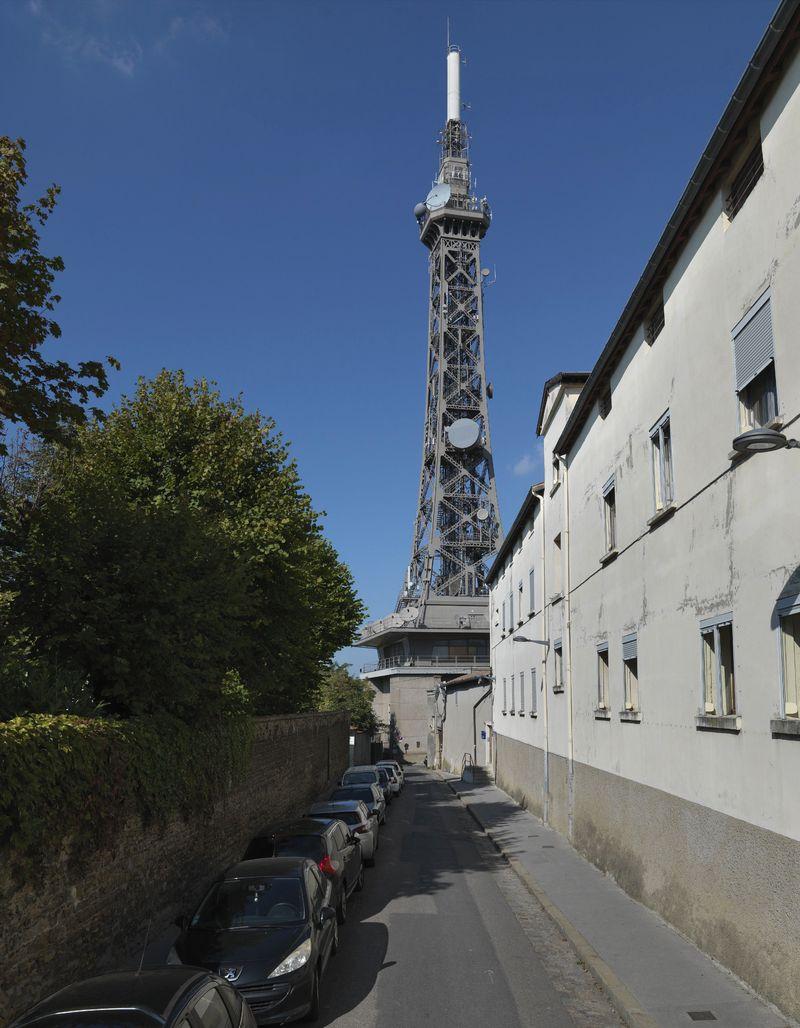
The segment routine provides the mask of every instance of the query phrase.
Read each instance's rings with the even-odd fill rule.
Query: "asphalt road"
[[[348,904],[348,923],[340,930],[340,952],[330,963],[323,983],[321,1025],[343,1028],[414,1028],[431,1025],[449,1028],[513,1028],[519,1026],[618,1028],[620,1021],[588,973],[578,963],[573,952],[445,784],[432,773],[422,768],[407,770],[405,790],[393,802],[383,829],[375,868],[367,869],[366,888]]]

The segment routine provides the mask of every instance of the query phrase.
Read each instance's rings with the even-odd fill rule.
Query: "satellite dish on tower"
[[[477,511],[476,517],[479,522],[484,522],[488,519],[489,515],[489,510],[484,507],[480,507]]]
[[[415,620],[418,616],[419,611],[417,607],[412,606],[410,607],[406,607],[403,612],[403,621],[408,622]]]
[[[480,426],[476,421],[466,418],[462,418],[457,420],[447,429],[448,439],[451,445],[460,450],[467,450],[472,448],[478,441],[480,437]]]
[[[444,207],[450,198],[451,194],[451,188],[449,184],[445,183],[434,185],[426,198],[425,203],[426,207],[431,211]]]

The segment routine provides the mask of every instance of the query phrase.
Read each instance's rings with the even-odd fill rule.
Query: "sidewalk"
[[[695,1022],[715,1023],[726,1028],[781,1028],[796,1024],[755,997],[733,977],[668,925],[662,918],[627,895],[608,877],[579,855],[561,835],[548,828],[496,786],[472,785],[442,772],[438,773],[460,797],[480,826],[485,830],[602,983],[626,1023],[637,1028],[686,1028]]]

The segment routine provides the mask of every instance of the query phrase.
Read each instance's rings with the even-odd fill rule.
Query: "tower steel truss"
[[[424,624],[426,604],[434,597],[486,598],[487,560],[499,545],[501,530],[496,493],[487,403],[483,308],[484,278],[480,258],[480,243],[492,219],[487,199],[478,199],[472,192],[467,130],[461,119],[449,118],[442,134],[439,176],[426,204],[416,207],[421,241],[430,249],[430,272],[426,404],[421,473],[410,565],[396,608],[406,622]]]

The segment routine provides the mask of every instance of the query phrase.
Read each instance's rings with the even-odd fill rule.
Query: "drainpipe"
[[[549,762],[549,748],[548,679],[547,672],[550,646],[545,651],[542,670],[543,719],[545,740],[544,751],[543,814],[543,820],[546,825],[549,821],[549,793],[550,789]],[[539,507],[541,515],[541,539],[540,546],[542,577],[541,587],[542,591],[543,609],[545,613],[544,623],[545,630],[544,639],[552,639],[550,620],[550,607],[547,600],[546,551],[546,520],[545,515],[546,505],[543,496],[539,499]]]
[[[573,722],[573,693],[571,635],[571,590],[570,567],[570,509],[569,474],[566,459],[560,456],[559,461],[562,467],[562,474],[564,494],[564,525],[565,587],[563,603],[565,618],[564,631],[566,638],[567,672],[567,723],[568,797],[568,837],[571,842],[573,838],[574,793],[574,745]]]
[[[473,706],[472,721],[473,719],[473,758],[474,764],[477,764],[477,720],[476,722],[477,709],[483,701],[492,695],[493,691],[494,676],[490,675],[488,680],[492,683],[489,688],[476,702]]]

